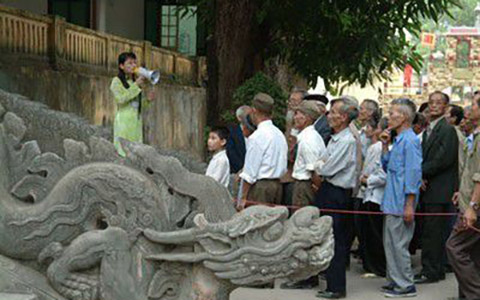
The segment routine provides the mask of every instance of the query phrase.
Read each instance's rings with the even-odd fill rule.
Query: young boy
[[[227,128],[217,128],[212,130],[209,134],[209,138],[207,143],[209,151],[213,153],[213,157],[211,159],[207,168],[206,175],[211,177],[223,185],[228,188],[230,179],[230,166],[228,158],[226,152],[225,148],[229,134]]]

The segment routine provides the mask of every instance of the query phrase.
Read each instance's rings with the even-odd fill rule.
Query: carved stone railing
[[[4,7],[0,6],[0,46],[3,51],[26,54],[32,54],[46,57],[48,49],[48,31],[52,22],[51,18],[30,14],[22,11],[10,9],[3,9]]]
[[[108,39],[93,31],[86,32],[86,30],[79,30],[78,26],[67,24],[65,31],[66,36],[65,47],[65,60],[77,63],[83,63],[107,67],[107,47]]]
[[[54,69],[61,69],[65,66],[71,67],[88,68],[92,67],[97,71],[104,71],[108,73],[115,73],[117,69],[117,58],[120,53],[126,51],[133,51],[137,56],[139,63],[153,69],[159,69],[163,75],[174,75],[179,78],[197,85],[205,75],[198,72],[205,72],[205,59],[190,58],[175,52],[152,46],[150,42],[144,41],[136,41],[74,25],[66,22],[64,18],[57,16],[41,16],[21,10],[7,7],[0,5],[0,52],[6,53],[26,55],[44,60],[48,60]]]

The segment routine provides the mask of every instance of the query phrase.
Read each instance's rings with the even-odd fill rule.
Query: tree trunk
[[[209,125],[213,125],[217,124],[220,118],[220,114],[231,106],[234,91],[239,86],[247,79],[253,75],[255,71],[260,68],[258,61],[262,59],[257,49],[260,49],[259,31],[255,17],[257,7],[254,0],[214,0],[214,14],[215,22],[213,26],[212,34],[209,38],[207,46],[208,76],[208,95],[207,106],[208,110],[207,121]]]

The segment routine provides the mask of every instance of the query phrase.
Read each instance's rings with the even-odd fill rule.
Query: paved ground
[[[386,299],[379,289],[385,282],[383,278],[364,279],[359,276],[363,273],[358,262],[353,262],[351,270],[347,274],[347,299],[354,300],[375,300]],[[240,288],[233,292],[230,300],[309,300],[320,299],[315,297],[316,291],[308,290],[284,290],[279,288],[280,282],[276,282],[274,289],[264,289]],[[445,300],[457,296],[457,284],[453,274],[447,274],[447,279],[438,283],[425,285],[417,285],[418,296],[413,299],[424,300]],[[417,255],[414,259],[414,265],[418,270],[419,262],[419,258]]]

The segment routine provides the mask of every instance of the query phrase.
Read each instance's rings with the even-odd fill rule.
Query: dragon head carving
[[[198,245],[192,253],[171,253],[153,254],[147,258],[154,260],[185,262],[199,262],[212,271],[218,277],[229,281],[235,285],[256,285],[270,282],[280,277],[295,281],[307,278],[327,268],[333,256],[333,242],[332,219],[328,217],[321,217],[318,209],[314,207],[307,207],[300,209],[288,219],[288,209],[284,207],[269,207],[260,205],[250,207],[237,214],[231,219],[225,222],[209,223],[201,213],[194,218],[195,227],[184,231],[168,232],[158,232],[148,229],[144,231],[145,236],[150,240],[157,243],[172,244],[185,244],[192,243]]]

